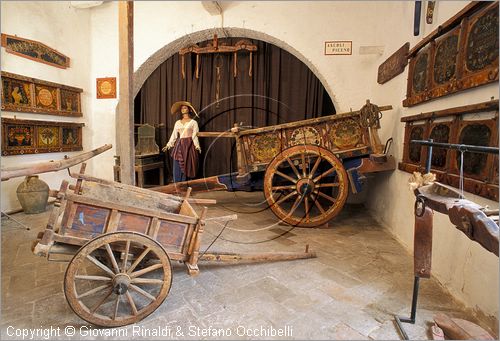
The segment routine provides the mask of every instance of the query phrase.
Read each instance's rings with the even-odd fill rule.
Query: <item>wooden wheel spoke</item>
[[[133,284],[130,284],[130,289],[131,289],[142,295],[147,298],[148,298],[153,301],[156,300],[156,297],[155,297],[139,287]]]
[[[309,174],[309,178],[312,178],[318,167],[321,162],[322,159],[321,156],[318,155],[318,157]]]
[[[160,285],[164,283],[164,281],[160,279],[144,278],[133,278],[131,281],[131,283],[144,284],[156,284]]]
[[[319,191],[317,193],[318,195],[323,197],[324,198],[325,198],[334,203],[338,200],[330,196]]]
[[[320,203],[317,196],[313,199],[314,203],[321,213],[324,214],[326,212]]]
[[[114,312],[113,316],[113,320],[116,320],[118,313],[119,306],[121,295],[117,295],[116,299]]]
[[[290,189],[294,189],[297,187],[294,185],[286,185],[282,186],[276,186],[272,187],[272,190],[276,191],[279,190]]]
[[[297,195],[298,192],[296,190],[283,197],[274,203],[277,205],[281,205],[280,204],[285,201],[291,197],[295,195]]]
[[[291,167],[293,171],[297,177],[297,179],[300,179],[301,178],[300,174],[297,169],[293,163],[288,156],[286,159],[289,164]]]
[[[130,240],[127,240],[126,243],[126,245],[124,257],[122,265],[122,272],[124,272],[126,271],[126,267],[128,259],[128,255],[130,248]]]
[[[315,186],[320,188],[325,187],[338,187],[341,185],[337,182],[335,183],[324,183],[316,184]]]
[[[147,254],[152,249],[149,247],[145,249],[141,254],[134,262],[127,271],[127,274],[133,273],[132,272],[142,260]]]
[[[75,279],[87,280],[94,281],[111,281],[111,278],[109,277],[103,276],[85,275],[75,275]]]
[[[301,196],[297,196],[297,197],[288,214],[287,213],[287,217],[288,217],[292,216],[294,212],[295,212],[299,205],[301,201]]]
[[[302,171],[303,177],[306,177],[306,164],[305,155],[304,151],[301,155],[302,165]]]
[[[105,302],[113,292],[111,289],[91,310],[92,313],[96,312]]]
[[[89,254],[89,255],[86,256],[90,261],[98,267],[100,268],[112,277],[115,275],[111,269],[95,258]]]
[[[138,312],[134,301],[132,297],[132,296],[128,290],[126,293],[126,295],[127,299],[131,308],[132,312],[134,316],[137,315]]]
[[[118,264],[114,255],[109,244],[105,244],[105,247],[109,258],[112,264],[113,268],[116,274],[120,272],[118,265]]]
[[[309,197],[306,195],[304,199],[304,202],[306,217],[307,222],[310,218],[310,211],[309,213],[310,209],[309,202]]]
[[[277,170],[276,169],[275,174],[280,176],[290,181],[295,184],[297,181],[298,180],[294,179],[291,177]]]
[[[336,168],[334,167],[331,168],[323,173],[317,177],[312,180],[316,183],[319,180],[328,175],[334,172],[335,170],[336,172]]]
[[[135,272],[131,273],[130,276],[132,278],[138,277],[142,275],[155,270],[163,267],[163,265],[162,263],[158,263],[145,268]]]
[[[104,290],[108,288],[110,288],[111,285],[110,284],[106,284],[101,286],[100,286],[90,290],[84,293],[77,296],[77,299],[80,299],[94,294]]]

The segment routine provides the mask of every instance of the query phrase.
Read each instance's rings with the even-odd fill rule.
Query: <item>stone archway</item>
[[[233,27],[224,27],[224,29],[218,28],[204,30],[195,32],[175,40],[161,48],[153,54],[134,72],[133,79],[133,98],[137,95],[146,80],[157,67],[181,49],[185,47],[189,44],[197,43],[213,39],[213,34],[217,34],[220,38],[229,37],[241,37],[260,40],[274,45],[290,53],[307,66],[311,71],[321,82],[331,99],[335,107],[338,108],[338,104],[335,95],[323,76],[311,62],[302,54],[284,41],[278,39],[265,33],[249,29]]]

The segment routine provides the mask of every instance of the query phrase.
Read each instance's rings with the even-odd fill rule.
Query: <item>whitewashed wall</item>
[[[498,96],[498,85],[488,85],[410,108],[403,108],[401,103],[405,96],[407,71],[382,86],[377,83],[377,67],[389,56],[408,40],[413,45],[468,3],[459,1],[436,2],[434,25],[421,24],[421,36],[413,38],[413,2],[380,1],[360,2],[243,2],[222,2],[223,17],[210,15],[198,1],[186,2],[142,2],[135,2],[134,47],[134,70],[141,72],[147,63],[159,64],[162,60],[154,60],[165,47],[198,42],[199,32],[226,27],[245,30],[288,49],[311,68],[323,82],[331,96],[338,112],[359,109],[367,98],[380,105],[392,104],[395,109],[384,114],[381,137],[384,141],[392,136],[397,143],[392,148],[397,160],[401,159],[403,135],[403,124],[399,121],[401,116],[485,101]],[[39,39],[75,59],[87,52],[84,64],[66,71],[51,70],[17,58],[8,65],[4,60],[5,55],[2,49],[2,69],[19,73],[23,70],[35,77],[57,81],[84,88],[87,142],[96,147],[105,143],[115,143],[115,114],[117,99],[95,100],[95,77],[118,76],[118,6],[116,2],[106,2],[101,6],[88,10],[72,10],[64,3],[44,5],[30,3],[21,7],[2,1],[2,32]],[[498,259],[467,239],[450,224],[446,217],[435,214],[433,273],[459,299],[471,307],[477,307],[486,314],[498,318]],[[413,241],[413,195],[407,188],[408,173],[397,171],[373,183],[368,203],[373,213],[411,252]],[[331,40],[353,40],[353,56],[324,56],[324,42]],[[114,150],[104,153],[94,164],[93,175],[111,179]],[[17,24],[18,16],[4,18],[5,9],[24,8],[31,19],[41,6],[52,15]],[[384,46],[383,54],[359,55],[360,46]],[[47,34],[39,30],[42,22],[54,25]],[[54,38],[53,32],[69,24],[70,28]],[[12,194],[2,188],[2,202],[6,198],[11,201]],[[66,16],[55,15],[56,7],[68,12]],[[70,81],[68,72],[74,72],[75,82]],[[6,22],[12,29],[4,29]],[[498,203],[488,202],[492,207]]]
[[[61,69],[7,53],[1,47],[1,70],[40,79],[77,87],[85,89],[81,95],[83,118],[64,117],[24,113],[2,112],[1,117],[16,117],[20,119],[28,119],[71,122],[82,122],[86,125],[83,129],[83,146],[85,151],[90,150],[93,145],[90,139],[93,131],[89,89],[91,84],[89,76],[90,66],[89,60],[90,54],[90,39],[89,34],[90,12],[69,7],[69,2],[23,2],[21,6],[19,2],[9,2],[1,1],[1,32],[8,34],[39,41],[53,48],[70,57],[70,67],[66,69]],[[1,163],[2,168],[22,165],[42,161],[63,159],[64,155],[74,156],[80,152],[52,153],[17,156],[1,156]],[[3,212],[21,207],[14,192],[18,186],[24,178],[15,178],[1,183],[1,208]],[[69,178],[65,169],[56,173],[48,173],[40,175],[41,179],[47,182],[51,188],[58,189],[63,178]],[[75,165],[74,169],[79,170]],[[92,167],[89,165],[90,172]]]

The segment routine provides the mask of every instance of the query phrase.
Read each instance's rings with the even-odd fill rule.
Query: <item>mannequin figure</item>
[[[201,151],[197,135],[199,131],[198,123],[193,117],[198,115],[191,103],[184,101],[180,101],[173,104],[171,108],[171,113],[175,114],[179,113],[182,117],[175,123],[173,131],[169,140],[165,147],[161,150],[165,152],[172,148],[171,154],[173,161],[173,176],[174,182],[178,182],[185,181],[189,179],[195,178],[198,165],[198,155]]]

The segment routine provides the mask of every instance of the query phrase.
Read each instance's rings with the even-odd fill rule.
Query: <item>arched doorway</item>
[[[200,112],[198,123],[201,131],[224,131],[230,129],[234,123],[241,123],[248,127],[259,127],[306,119],[335,113],[334,104],[323,84],[308,66],[291,53],[271,43],[255,39],[250,42],[258,46],[258,51],[252,55],[252,75],[249,74],[250,54],[238,54],[236,75],[233,69],[234,56],[230,54],[218,54],[202,55],[197,73],[195,54],[185,56],[185,78],[181,72],[182,65],[180,55],[174,52],[152,71],[137,92],[135,99],[135,124],[147,123],[159,126],[157,130],[157,142],[160,148],[166,144],[175,122],[178,118],[170,115],[170,106],[175,102],[181,100],[190,101]],[[200,138],[202,152],[198,178],[235,171],[236,166],[234,140],[226,138]],[[165,175],[167,179],[172,175],[170,156],[165,156]],[[218,39],[220,44],[232,45],[243,37]],[[199,47],[210,43],[212,39],[198,43]]]

